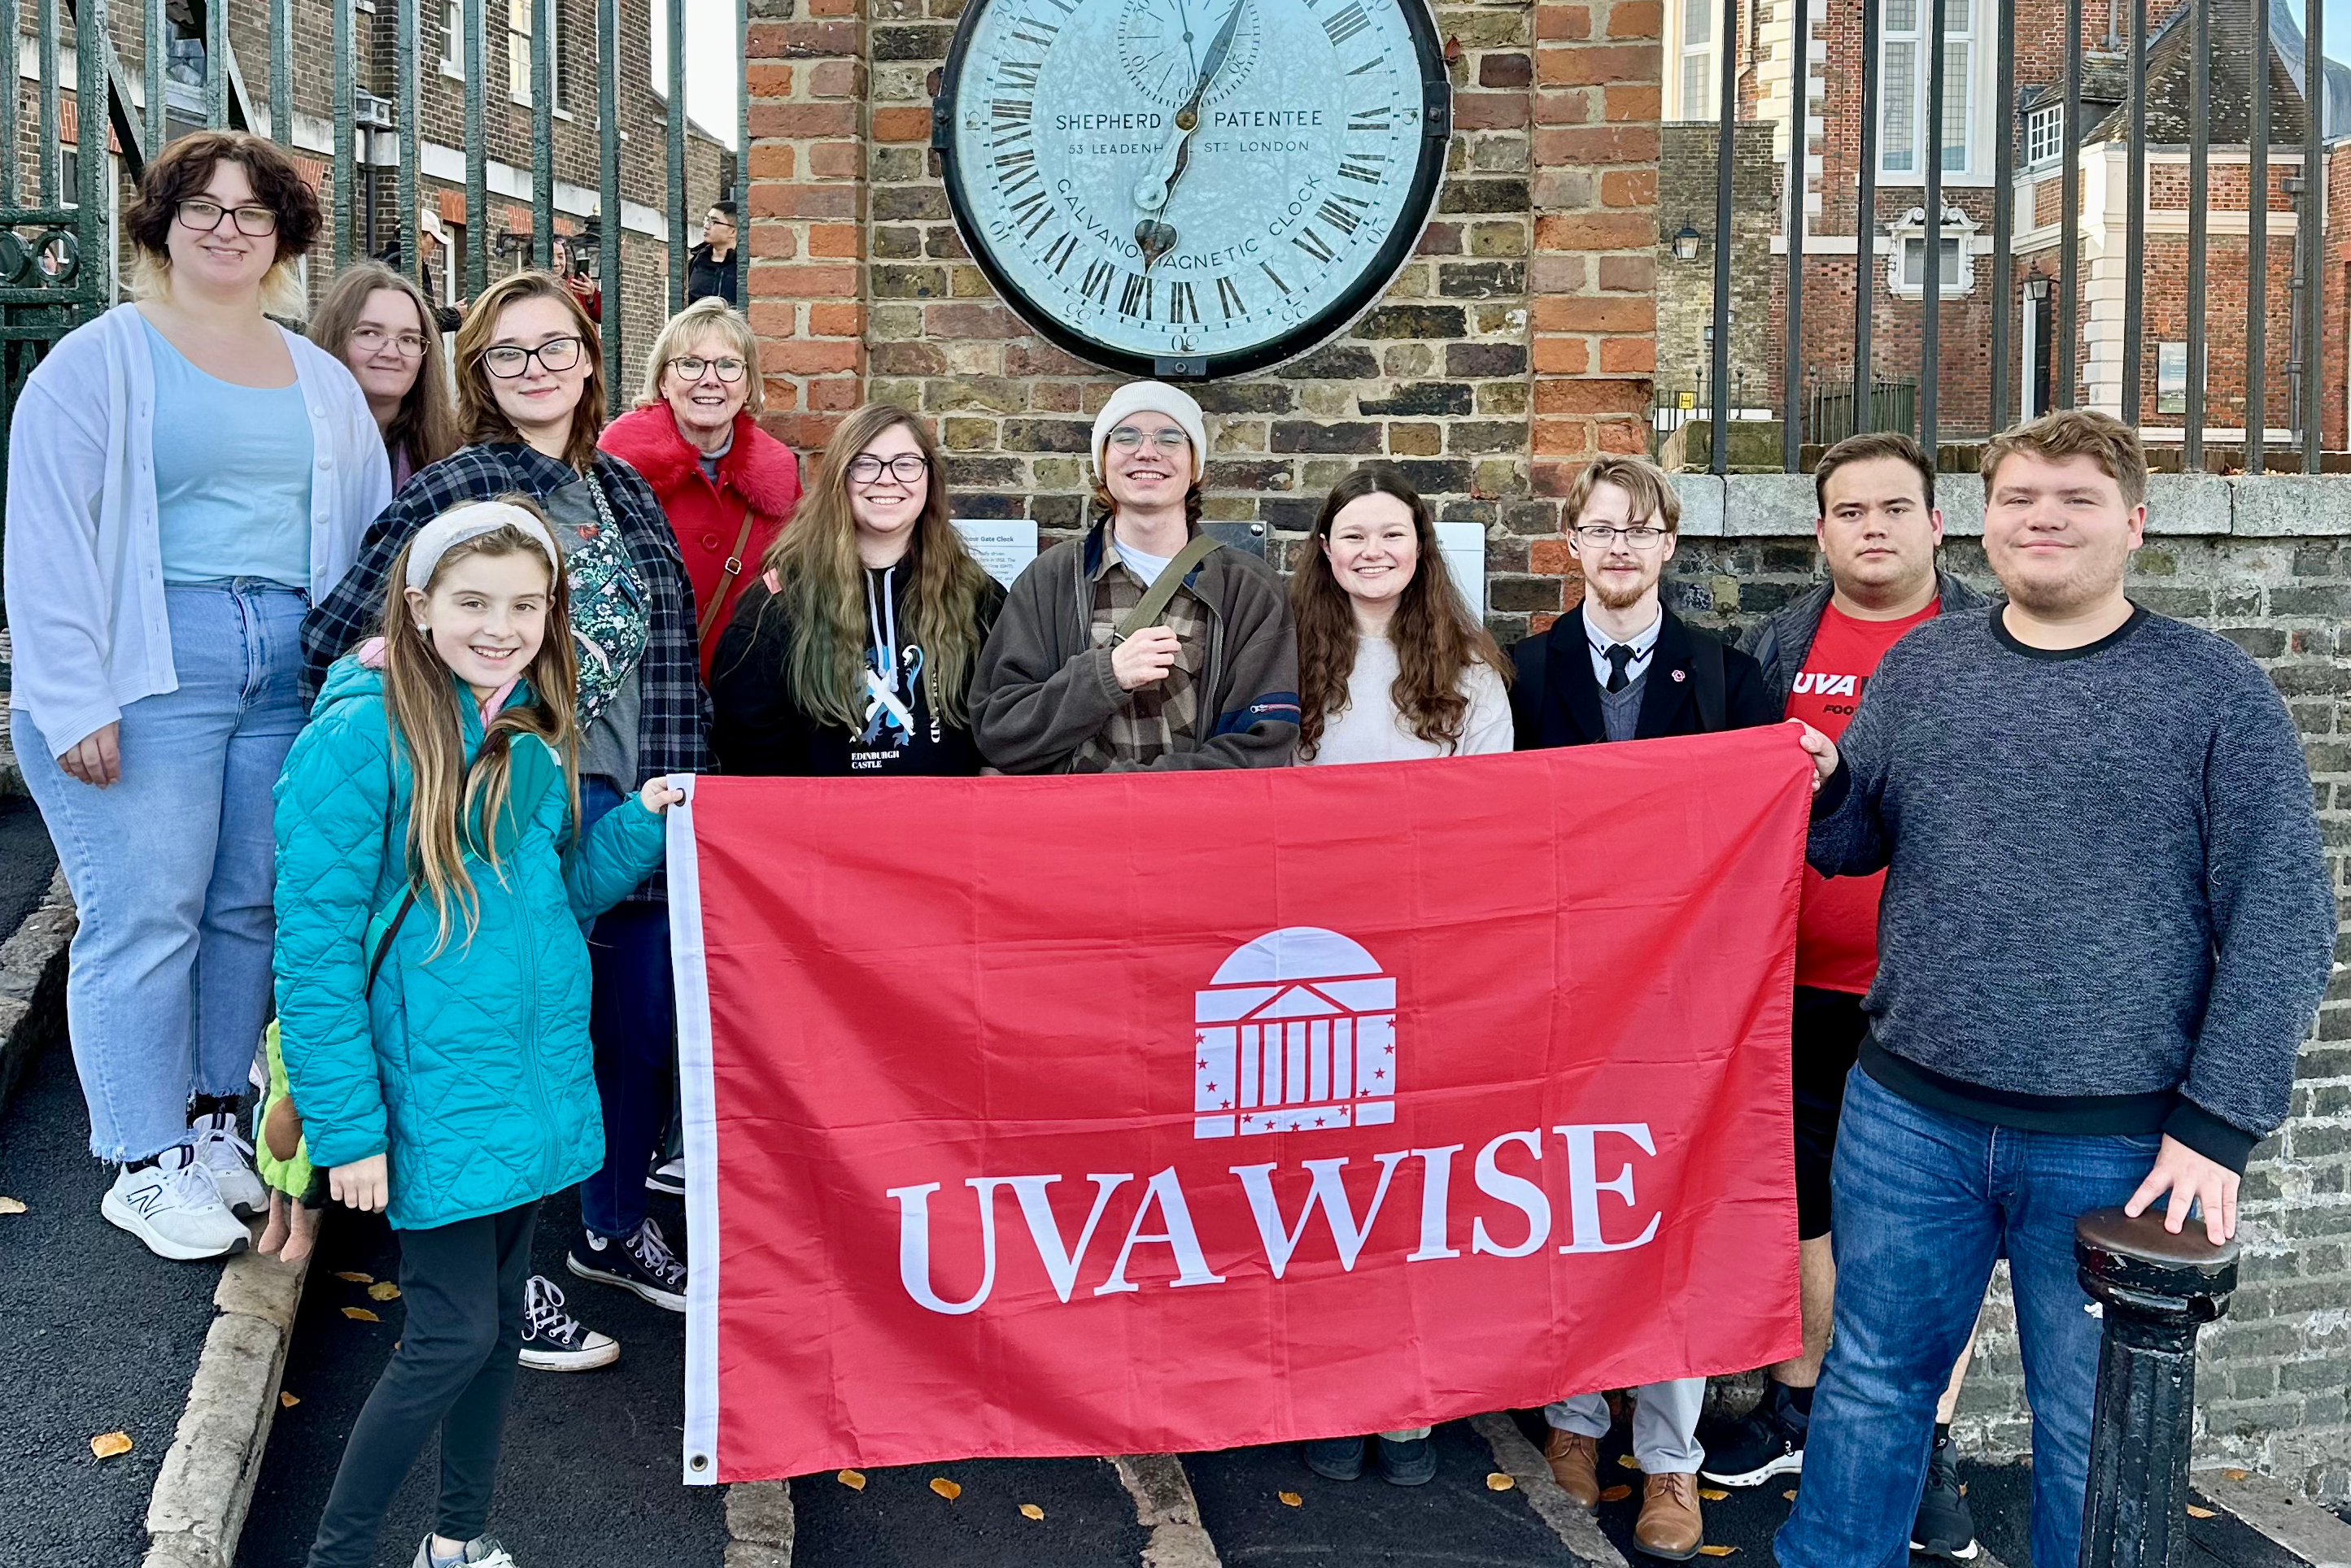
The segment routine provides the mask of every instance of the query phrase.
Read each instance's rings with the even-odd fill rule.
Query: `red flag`
[[[1447,761],[1255,772],[956,781],[704,779],[672,822],[671,875],[686,1099],[691,1240],[685,1479],[700,1483],[967,1457],[1173,1451],[1388,1429],[1661,1378],[1752,1368],[1798,1350],[1788,1058],[1793,932],[1811,764],[1788,729]]]

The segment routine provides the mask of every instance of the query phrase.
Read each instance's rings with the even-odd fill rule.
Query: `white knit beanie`
[[[1196,483],[1202,477],[1207,442],[1202,411],[1195,400],[1177,388],[1150,379],[1123,384],[1112,394],[1094,421],[1092,436],[1092,452],[1097,480],[1105,480],[1104,448],[1110,432],[1132,414],[1146,411],[1161,413],[1180,424],[1191,441],[1194,461],[1191,478]]]

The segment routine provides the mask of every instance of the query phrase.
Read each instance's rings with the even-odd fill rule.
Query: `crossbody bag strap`
[[[703,609],[697,623],[697,642],[707,639],[734,585],[744,570],[743,554],[751,537],[756,514],[747,503],[742,523],[733,551],[724,566],[721,579],[711,603]]]
[[[1195,535],[1170,562],[1115,629],[1113,643],[1123,641],[1135,633],[1157,622],[1170,600],[1190,573],[1209,555],[1221,546],[1222,541],[1204,533]]]

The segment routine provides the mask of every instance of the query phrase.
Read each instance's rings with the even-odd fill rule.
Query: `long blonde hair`
[[[561,763],[573,823],[580,821],[575,723],[577,663],[569,627],[566,578],[559,560],[549,561],[541,543],[510,525],[455,545],[435,563],[427,593],[455,564],[470,556],[528,553],[547,564],[550,580],[544,640],[525,671],[534,701],[503,707],[486,725],[477,763],[467,773],[460,704],[470,700],[430,639],[417,632],[405,595],[412,539],[391,568],[382,629],[384,701],[395,747],[406,751],[412,779],[404,857],[408,875],[433,904],[445,944],[455,905],[469,941],[478,923],[479,907],[474,882],[465,865],[464,821],[478,809],[485,859],[502,877],[491,826],[506,805],[511,780],[511,746],[517,735],[537,736]],[[517,493],[496,498],[545,518],[538,503]]]
[[[532,298],[558,300],[569,313],[590,372],[577,403],[563,460],[582,474],[591,472],[605,416],[606,378],[600,331],[570,289],[550,273],[524,270],[491,284],[469,308],[455,335],[454,348],[458,426],[467,442],[519,442],[524,439],[497,402],[483,357],[492,346],[500,316],[507,306]]]
[[[912,612],[907,623],[925,654],[925,678],[936,714],[958,729],[968,724],[967,687],[982,642],[977,612],[990,580],[952,525],[939,450],[925,423],[903,407],[872,402],[852,412],[837,429],[820,458],[814,482],[762,563],[781,586],[776,597],[790,624],[784,674],[787,688],[802,711],[854,732],[862,725],[865,704],[865,649],[871,637],[846,472],[852,461],[889,429],[902,425],[913,435],[928,464],[926,500],[910,545]]]
[[[416,311],[425,348],[414,381],[383,438],[390,452],[405,452],[412,471],[420,470],[452,453],[460,444],[450,389],[446,358],[434,310],[419,286],[412,280],[376,262],[360,262],[340,271],[308,325],[308,337],[340,361],[345,359],[350,337],[373,293],[392,291],[407,298]]]

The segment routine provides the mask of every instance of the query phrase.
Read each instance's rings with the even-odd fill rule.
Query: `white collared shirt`
[[[1635,651],[1625,670],[1627,681],[1638,679],[1645,673],[1652,657],[1662,628],[1663,613],[1661,605],[1649,625],[1626,642]],[[1611,668],[1605,651],[1615,643],[1602,634],[1587,616],[1583,621],[1595,678],[1604,691],[1611,675]]]

